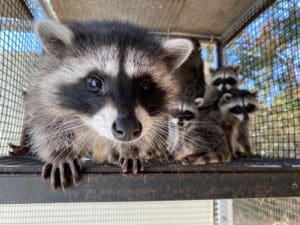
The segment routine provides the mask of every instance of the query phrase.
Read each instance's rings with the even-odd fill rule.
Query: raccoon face
[[[187,104],[183,102],[178,102],[176,107],[172,110],[171,116],[169,120],[170,126],[171,124],[171,129],[178,129],[184,131],[188,131],[192,129],[196,124],[197,112],[196,103],[195,105]]]
[[[233,88],[237,88],[238,86],[238,74],[240,70],[240,66],[238,65],[234,65],[236,66],[231,66],[223,67],[219,69],[215,69],[217,70],[211,68],[210,71],[212,78],[212,82],[211,80],[212,85],[218,89],[220,91],[227,91],[232,89]]]
[[[232,89],[230,92],[226,93],[220,98],[219,103],[219,107],[222,114],[232,116],[240,121],[245,121],[249,120],[258,107],[257,96],[257,91],[252,91],[236,89]]]
[[[156,131],[166,117],[172,100],[177,96],[178,87],[176,82],[172,79],[172,72],[184,62],[191,52],[193,47],[191,41],[184,39],[176,39],[159,42],[145,30],[130,24],[118,22],[94,22],[76,23],[65,25],[46,20],[39,22],[36,26],[37,33],[49,57],[56,61],[58,66],[51,71],[41,83],[45,101],[54,107],[57,114],[72,116],[78,118],[87,126],[100,135],[117,143],[128,142],[134,142]]]

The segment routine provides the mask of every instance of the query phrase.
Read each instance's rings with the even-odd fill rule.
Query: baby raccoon
[[[193,106],[189,105],[183,104],[173,111],[171,118],[169,119],[167,149],[168,152],[174,159],[179,161],[183,164],[187,164],[191,163],[195,165],[199,165],[211,163],[226,162],[231,161],[231,154],[223,128],[214,122],[212,115],[207,116],[213,112],[208,110],[205,112],[199,112],[196,105]]]
[[[198,40],[192,40],[194,45],[194,49],[188,59],[176,70],[174,74],[175,78],[179,81],[180,87],[180,100],[185,102],[187,104],[194,104],[195,99],[197,103],[197,98],[203,98],[205,90],[206,85],[204,77],[204,73],[203,62],[202,57],[201,59],[200,45]]]
[[[211,76],[211,81],[206,90],[205,93],[204,101],[205,101],[203,106],[208,106],[212,104],[217,102],[220,97],[220,95],[224,92],[231,90],[233,88],[238,88],[239,83],[238,80],[238,74],[241,68],[238,64],[233,66],[227,66],[216,69],[211,68],[210,70]]]
[[[241,154],[243,156],[249,157],[251,154],[250,128],[251,123],[250,119],[258,107],[257,95],[257,91],[252,91],[237,89],[233,89],[225,93],[224,93],[219,102],[219,108],[222,114],[223,125],[228,137],[230,143],[233,156],[237,157]]]
[[[39,76],[28,89],[25,101],[25,128],[28,139],[27,144],[32,152],[45,162],[42,173],[43,178],[50,177],[51,185],[55,190],[60,185],[63,189],[69,185],[69,174],[75,184],[80,175],[80,156],[85,155],[89,152],[99,152],[100,158],[109,159],[116,159],[126,171],[128,160],[133,160],[133,165],[138,166],[139,152],[152,146],[163,132],[161,127],[167,119],[172,101],[178,94],[178,85],[171,75],[189,56],[193,48],[191,41],[184,39],[172,39],[159,41],[146,30],[127,23],[117,22],[107,22],[92,21],[63,24],[44,19],[36,24],[35,29],[45,51],[38,69]]]

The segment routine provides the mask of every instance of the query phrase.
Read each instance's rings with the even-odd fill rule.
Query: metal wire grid
[[[258,13],[262,10],[261,9],[268,6],[273,2],[276,0],[259,0],[261,1],[254,2],[251,7],[246,10],[239,18],[239,19],[234,22],[224,33],[221,37],[221,41],[224,43],[227,43],[230,38],[237,32],[247,23]]]
[[[248,89],[255,88],[259,88],[260,109],[253,122],[253,146],[256,151],[264,157],[275,158],[300,158],[300,69],[300,31],[299,27],[300,17],[300,2],[297,0],[277,0],[274,4],[256,19],[235,38],[224,47],[224,54],[225,64],[240,64],[243,66],[240,77],[242,81],[242,87]]]
[[[127,202],[105,203],[66,203],[44,204],[26,204],[4,205],[0,205],[0,225],[23,225],[46,224],[65,225],[69,224],[76,225],[90,224],[99,225],[114,225],[118,224],[139,225],[199,225],[213,225],[213,200],[204,200],[202,201],[175,201],[153,202]]]
[[[265,198],[263,199],[237,199],[233,200],[233,224],[236,225],[291,225],[296,225],[300,224],[300,198]]]
[[[0,3],[0,72],[0,113],[1,117],[0,124],[0,155],[5,155],[9,152],[8,143],[17,143],[19,142],[23,121],[23,98],[22,91],[30,79],[33,75],[30,71],[31,68],[35,59],[35,54],[38,49],[38,43],[33,33],[31,33],[32,27],[32,17],[30,13],[23,2],[19,0],[1,0]]]

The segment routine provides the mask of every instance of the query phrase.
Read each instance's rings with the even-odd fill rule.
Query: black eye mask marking
[[[191,120],[195,118],[195,114],[193,112],[189,111],[182,111],[184,112],[180,111],[182,112],[177,112],[176,118],[177,116],[180,120],[184,120],[188,121]]]
[[[59,90],[57,95],[60,101],[60,106],[67,109],[71,109],[81,113],[89,114],[90,115],[94,114],[102,108],[105,104],[107,98],[106,91],[106,85],[105,80],[98,71],[94,71],[90,73],[84,78],[80,79],[77,83],[66,84],[59,86]]]
[[[226,84],[233,85],[237,84],[237,80],[231,77],[230,78],[224,79],[220,78],[216,79],[213,83],[214,86],[218,86],[222,84]]]
[[[139,102],[151,116],[157,115],[163,111],[164,112],[166,99],[165,100],[166,93],[158,84],[154,82],[149,74],[145,74],[137,78],[133,81],[134,83],[135,96]]]
[[[253,104],[248,104],[246,107],[247,112],[250,113],[254,112],[256,110],[256,106]]]
[[[222,84],[223,83],[223,79],[221,78],[217,78],[213,83],[214,86],[218,86]]]
[[[184,119],[188,121],[194,119],[195,118],[195,114],[189,111],[185,111],[183,114],[183,117],[186,118]]]
[[[234,114],[238,114],[236,115],[241,114],[243,113],[243,108],[240,106],[235,106],[231,108],[230,109],[229,111]]]
[[[101,74],[97,71],[93,71],[84,78],[80,79],[77,83],[65,84],[60,87],[57,95],[60,101],[61,107],[74,110],[81,113],[92,115],[96,113],[105,105],[106,101],[110,98],[117,107],[121,106],[129,110],[131,108],[135,106],[137,102],[152,116],[156,115],[166,110],[165,108],[166,94],[164,90],[152,80],[150,75],[144,75],[132,80],[128,77],[126,75],[119,79],[120,77],[116,79]]]
[[[227,84],[233,85],[237,84],[237,80],[231,77],[229,78],[227,78],[226,81]]]
[[[105,90],[105,84],[103,79],[99,73],[97,72],[91,72],[86,79],[86,84],[89,91],[96,93],[103,95],[104,95],[106,91]]]
[[[139,84],[139,92],[142,97],[148,97],[152,95],[154,91],[155,87],[155,85],[150,78],[146,77],[147,78],[141,79],[141,82]]]

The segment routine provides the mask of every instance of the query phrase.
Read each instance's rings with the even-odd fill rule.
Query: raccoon
[[[59,186],[65,189],[70,183],[70,178],[76,183],[80,176],[81,167],[79,158],[90,152],[101,152],[97,154],[103,159],[117,160],[126,171],[129,160],[133,160],[134,165],[138,166],[139,152],[150,147],[158,139],[162,132],[162,126],[168,118],[171,104],[178,94],[179,86],[172,74],[189,56],[193,48],[191,41],[186,39],[168,39],[160,42],[145,29],[136,26],[132,24],[115,21],[98,21],[74,22],[63,24],[48,20],[41,20],[35,26],[35,30],[45,51],[37,70],[38,77],[28,89],[25,101],[25,121],[26,133],[29,137],[30,151],[36,155],[45,162],[42,172],[43,178],[50,178],[51,185],[54,190]]]
[[[17,145],[10,143],[8,144],[11,149],[9,152],[10,155],[15,156],[29,156],[31,155],[29,143],[30,143],[29,139],[31,138],[28,136],[28,132],[26,130],[26,126],[22,131],[21,135],[21,139],[20,141],[21,145]],[[25,100],[27,95],[27,91],[26,88],[23,88],[22,92],[23,100]]]
[[[180,101],[184,101],[186,105],[187,104],[193,105],[194,103],[198,104],[198,99],[202,104],[202,99],[204,95],[206,86],[204,75],[204,71],[203,62],[201,55],[200,44],[198,40],[191,39],[194,45],[194,49],[189,57],[174,73],[175,79],[179,81],[180,85]]]
[[[192,106],[190,105],[182,104],[181,110],[174,110],[169,122],[168,131],[169,132],[168,139],[168,144],[167,151],[174,159],[179,161],[184,165],[188,164],[201,165],[211,163],[227,162],[231,160],[231,154],[225,133],[220,125],[216,124],[211,113],[216,113],[211,111],[199,112],[196,105]]]
[[[242,66],[238,65],[232,65],[234,66],[229,66],[221,67],[217,69],[210,68],[211,78],[210,84],[207,87],[205,92],[203,108],[213,104],[217,104],[218,100],[222,94],[223,93],[232,89],[233,88],[238,88],[239,84],[238,78],[238,74]]]
[[[251,148],[250,132],[251,118],[253,114],[254,114],[258,107],[257,95],[258,91],[256,90],[251,91],[239,89],[234,88],[226,93],[221,97],[218,105],[221,113],[222,113],[223,127],[226,132],[228,136],[228,140],[230,143],[232,153],[235,158],[242,156],[248,157],[252,155]]]

